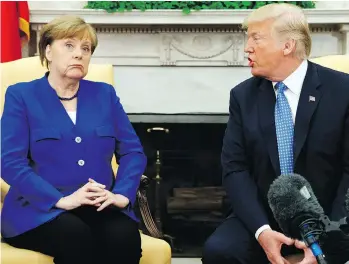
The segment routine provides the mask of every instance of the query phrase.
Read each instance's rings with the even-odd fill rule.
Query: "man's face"
[[[274,73],[284,56],[282,47],[281,42],[277,40],[275,36],[272,36],[272,20],[266,20],[261,22],[255,22],[248,25],[247,37],[248,37],[246,45],[245,50],[248,54],[249,66],[251,67],[251,71],[252,75],[257,76],[268,78],[274,76]]]

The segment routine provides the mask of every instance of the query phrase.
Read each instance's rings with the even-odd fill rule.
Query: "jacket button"
[[[85,162],[84,160],[79,160],[78,163],[79,166],[84,166]]]
[[[82,141],[81,137],[76,137],[75,140],[76,143],[80,143]]]

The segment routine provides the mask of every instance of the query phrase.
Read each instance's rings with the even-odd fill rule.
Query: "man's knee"
[[[205,264],[223,263],[235,264],[242,263],[237,260],[244,258],[244,251],[238,246],[234,243],[230,243],[226,244],[223,240],[217,237],[213,234],[206,242],[203,249],[203,257],[202,262]]]

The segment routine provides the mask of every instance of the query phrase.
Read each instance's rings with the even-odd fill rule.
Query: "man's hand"
[[[121,209],[125,208],[129,203],[129,199],[126,197],[120,194],[115,194],[111,192],[108,190],[104,190],[105,195],[97,198],[93,201],[93,204],[98,207],[97,211],[101,211],[105,208],[110,205],[113,205]],[[89,182],[92,183],[98,183],[92,179],[89,179]]]
[[[105,185],[100,184],[96,182],[92,183],[93,182],[89,182],[70,195],[62,198],[56,203],[56,207],[61,209],[70,210],[74,209],[83,205],[94,205],[95,203],[95,199],[100,198],[106,196],[105,189]]]
[[[283,244],[289,245],[290,246],[294,244],[294,240],[285,236],[284,234],[269,229],[264,231],[259,235],[258,240],[259,243],[262,247],[267,256],[268,260],[273,264],[289,264],[289,262],[281,256],[281,248]]]
[[[296,263],[299,264],[317,264],[317,261],[310,248],[307,247],[305,243],[300,241],[296,240],[294,245],[299,249],[302,249],[304,252],[304,259],[300,262]]]

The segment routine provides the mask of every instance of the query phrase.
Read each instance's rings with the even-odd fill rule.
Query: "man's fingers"
[[[299,249],[301,249],[305,250],[307,247],[305,243],[298,240],[296,240],[294,245]]]
[[[278,238],[281,243],[282,241],[282,243],[290,246],[294,244],[294,240],[290,238],[285,236],[284,234],[280,233],[278,233]]]

